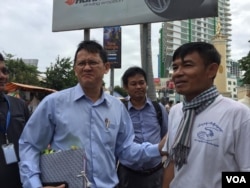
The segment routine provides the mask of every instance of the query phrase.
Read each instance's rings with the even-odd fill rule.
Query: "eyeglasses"
[[[91,68],[96,67],[101,63],[91,60],[88,61],[82,61],[76,64],[78,67],[82,68],[86,67],[87,63],[89,65],[87,66],[93,67]]]
[[[1,68],[0,70],[4,75],[8,75],[9,74],[9,70],[5,67]]]

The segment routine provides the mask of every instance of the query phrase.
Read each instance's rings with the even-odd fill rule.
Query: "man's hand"
[[[167,139],[167,133],[162,139],[159,144],[158,147],[159,151],[162,157],[163,156],[168,154],[168,153],[164,151],[162,151],[162,149]]]

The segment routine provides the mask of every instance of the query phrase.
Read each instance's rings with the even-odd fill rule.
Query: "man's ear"
[[[208,73],[209,78],[215,78],[218,70],[219,66],[217,63],[213,63],[209,65],[208,67],[209,75]]]
[[[105,68],[105,74],[107,74],[109,72],[111,64],[110,66],[110,62],[107,62],[104,64]]]

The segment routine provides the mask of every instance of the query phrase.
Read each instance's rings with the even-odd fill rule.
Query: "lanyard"
[[[10,120],[10,115],[11,117],[10,110],[10,104],[8,99],[5,95],[4,98],[6,99],[8,107],[8,110],[6,120],[6,124],[3,130],[0,126],[1,130],[1,132],[5,134],[6,138],[6,144],[10,143],[9,142],[7,136],[7,130],[9,126]]]

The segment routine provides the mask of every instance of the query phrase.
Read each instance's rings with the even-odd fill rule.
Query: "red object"
[[[174,89],[175,87],[174,82],[172,81],[167,81],[166,84],[168,89]]]

